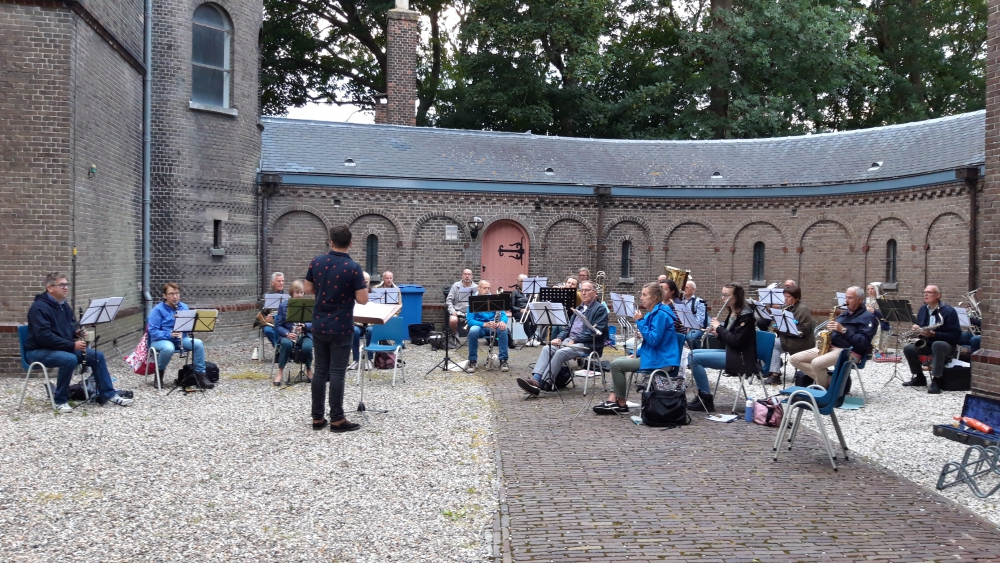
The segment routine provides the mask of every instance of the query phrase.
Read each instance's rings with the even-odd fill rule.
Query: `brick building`
[[[0,1],[0,170],[0,205],[3,291],[0,295],[0,373],[18,373],[16,331],[48,271],[59,270],[70,274],[77,309],[93,298],[124,294],[127,302],[117,321],[101,329],[107,343],[116,336],[130,337],[123,345],[132,346],[142,327],[142,291],[144,15],[144,0]],[[258,288],[258,215],[254,176],[260,152],[258,121],[258,35],[262,17],[262,0],[177,0],[153,2],[151,256],[153,297],[158,299],[161,282],[177,279],[186,287],[184,299],[193,305],[226,308],[230,319],[250,315]],[[224,325],[225,334],[239,322]]]

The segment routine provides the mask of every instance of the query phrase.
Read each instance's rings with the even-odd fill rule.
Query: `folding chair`
[[[40,362],[34,362],[28,363],[24,344],[27,337],[29,328],[27,324],[18,326],[19,348],[22,368],[27,372],[18,405],[17,410],[21,408],[29,379],[33,370],[37,367],[41,369],[45,380],[45,388],[52,405],[54,411],[56,407],[53,394],[50,390],[52,389],[46,366]]]
[[[374,325],[372,335],[372,344],[364,347],[363,353],[372,352],[393,352],[396,356],[393,371],[392,387],[395,385],[397,368],[400,373],[402,381],[405,382],[405,365],[402,361],[402,351],[405,347],[404,341],[408,335],[406,321],[400,316],[396,316],[383,325]],[[377,344],[383,341],[392,341],[394,344],[387,345]]]
[[[829,416],[837,434],[844,456],[844,460],[848,460],[848,448],[834,410],[843,403],[847,377],[853,365],[850,348],[841,349],[834,371],[829,390],[817,385],[806,387],[792,387],[782,390],[781,394],[788,395],[783,419],[773,447],[775,454],[773,460],[778,461],[779,450],[790,425],[791,433],[788,439],[789,451],[800,424],[802,414],[806,408],[813,412],[833,469],[837,472],[836,457],[820,415]],[[790,422],[792,409],[796,411],[794,422]]]
[[[739,378],[740,386],[740,392],[742,392],[744,398],[749,398],[744,379],[760,376],[763,393],[762,397],[768,397],[767,390],[762,377],[764,367],[770,363],[775,339],[777,335],[775,333],[756,330],[756,353],[758,369],[758,373],[754,374],[739,374],[735,376]],[[716,381],[714,394],[716,394],[724,370],[720,370]],[[732,412],[736,413],[736,407],[740,399],[740,394],[737,393],[734,400]]]
[[[860,370],[864,369],[870,355],[864,355],[856,364],[852,361],[852,373],[857,375],[857,378],[862,390],[862,404],[867,404],[867,397],[866,392]]]
[[[291,376],[286,373],[287,379],[283,378],[282,384],[283,383],[288,386],[298,383],[308,381],[307,375],[305,373],[305,363],[297,361],[298,359],[298,355],[293,353],[289,357],[290,362],[299,366],[299,371],[297,375]],[[275,366],[279,363],[279,356],[280,338],[278,341],[279,345],[274,348],[274,352],[271,364],[269,379],[273,380]]]
[[[652,371],[644,371],[640,370],[630,373],[629,376],[626,387],[626,402],[629,390],[631,389],[634,383],[634,379],[636,375],[648,375],[650,380],[647,380],[647,392],[649,389],[649,382],[657,371],[666,372],[670,371],[671,368],[680,366],[666,366]],[[678,348],[680,348],[682,353],[686,340],[686,335],[678,333],[676,335]],[[688,378],[685,376],[683,386],[686,388]]]

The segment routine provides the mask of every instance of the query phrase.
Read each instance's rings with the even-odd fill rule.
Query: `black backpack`
[[[544,391],[554,391],[558,388],[559,389],[565,388],[573,380],[573,374],[569,367],[564,365],[556,375],[555,378],[555,385],[554,387],[551,380],[543,378],[540,384],[539,388]]]
[[[220,371],[216,363],[205,361],[205,371],[206,379],[210,382],[215,383],[219,381],[220,377]]]
[[[652,390],[642,393],[640,416],[644,425],[652,427],[661,427],[672,428],[690,424],[691,419],[686,410],[687,406],[686,395],[681,391],[668,391]]]

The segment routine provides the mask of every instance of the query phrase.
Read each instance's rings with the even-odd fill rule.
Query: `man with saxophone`
[[[790,361],[794,367],[813,379],[815,383],[824,387],[829,386],[829,374],[826,370],[835,365],[842,348],[852,347],[852,355],[857,359],[869,354],[878,325],[876,317],[865,308],[865,292],[859,287],[853,286],[846,289],[846,300],[847,310],[826,324],[825,331],[829,331],[829,349],[822,355],[817,347],[792,355]]]
[[[928,386],[928,394],[937,394],[941,392],[940,383],[945,365],[953,355],[961,337],[961,330],[957,313],[954,308],[942,302],[939,286],[929,285],[923,289],[923,303],[917,315],[917,323],[911,328],[919,337],[916,342],[911,342],[904,347],[903,352],[909,366],[912,376],[911,380],[903,383],[904,386]],[[931,380],[929,384],[923,373],[919,355],[931,355]]]
[[[467,339],[469,353],[466,371],[473,374],[477,369],[479,337],[489,337],[495,335],[499,348],[499,365],[500,371],[505,372],[509,371],[508,362],[508,338],[507,334],[508,318],[505,312],[500,311],[496,312],[468,312],[466,319],[469,327],[468,340]],[[480,280],[478,287],[478,295],[491,295],[491,283],[487,280]]]

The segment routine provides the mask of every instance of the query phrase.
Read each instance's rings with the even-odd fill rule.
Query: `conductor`
[[[328,244],[332,250],[326,254],[315,257],[310,263],[305,282],[305,292],[316,296],[312,326],[315,370],[312,382],[312,426],[314,430],[322,430],[328,423],[332,432],[346,432],[360,429],[360,424],[347,421],[343,409],[345,374],[350,356],[354,332],[353,311],[355,303],[364,304],[368,303],[368,289],[361,266],[348,255],[353,235],[347,225],[330,228]],[[328,380],[330,416],[329,423],[324,416],[325,407],[324,403]]]

